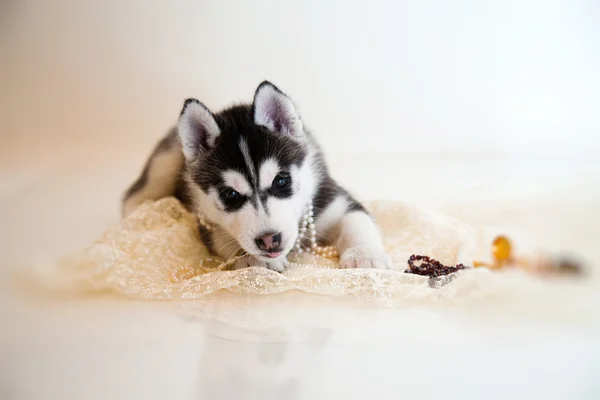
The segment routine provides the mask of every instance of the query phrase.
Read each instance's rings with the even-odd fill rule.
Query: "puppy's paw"
[[[342,255],[340,261],[340,268],[380,268],[387,269],[391,268],[392,264],[390,256],[380,249],[366,246],[358,246],[347,249]]]
[[[275,260],[271,262],[265,262],[258,259],[252,256],[246,256],[236,261],[233,266],[233,269],[240,269],[249,267],[254,266],[264,267],[272,270],[278,272],[283,272],[288,265],[288,262],[286,258]]]
[[[282,272],[287,268],[289,264],[288,260],[285,257],[278,260],[272,262],[268,262],[266,263],[266,267],[274,271],[278,272]]]

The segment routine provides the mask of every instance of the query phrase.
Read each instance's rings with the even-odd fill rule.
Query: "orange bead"
[[[510,241],[504,236],[499,236],[493,241],[491,253],[495,263],[502,264],[510,260],[512,255],[512,247]]]

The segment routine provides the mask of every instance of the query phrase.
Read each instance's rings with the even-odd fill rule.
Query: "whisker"
[[[322,235],[316,234],[317,237],[321,239],[323,239],[323,241],[327,243],[329,242],[328,238]],[[300,236],[304,239],[310,240],[312,238],[308,236],[304,234],[304,235]]]
[[[225,249],[234,244],[238,244],[236,240],[234,239],[232,239],[232,240],[226,243],[217,250],[217,253],[221,254]]]

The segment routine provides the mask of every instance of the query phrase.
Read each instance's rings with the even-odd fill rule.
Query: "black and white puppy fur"
[[[238,260],[234,267],[262,266],[281,272],[288,266],[287,255],[293,247],[298,236],[299,224],[308,204],[312,202],[314,209],[315,226],[321,242],[335,245],[341,255],[340,264],[342,268],[388,268],[392,264],[390,258],[384,251],[380,234],[372,218],[362,206],[330,176],[322,151],[312,135],[305,127],[295,106],[290,98],[271,83],[265,81],[258,86],[252,104],[234,106],[214,114],[196,98],[186,100],[175,128],[156,146],[139,178],[126,192],[123,201],[123,212],[126,216],[145,200],[154,200],[174,195],[194,214],[203,215],[214,229],[199,228],[202,240],[212,253],[227,259],[244,252],[246,256]]]

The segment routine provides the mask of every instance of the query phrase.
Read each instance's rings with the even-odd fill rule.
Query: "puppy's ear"
[[[220,134],[220,130],[212,113],[206,106],[196,99],[187,99],[184,104],[179,119],[177,128],[185,158],[189,161],[195,160],[201,153],[214,147],[217,139]]]
[[[253,116],[255,124],[262,126],[273,132],[291,135],[293,137],[298,138],[304,135],[303,125],[298,112],[290,98],[268,81],[264,81],[258,87],[254,95],[253,108]]]

